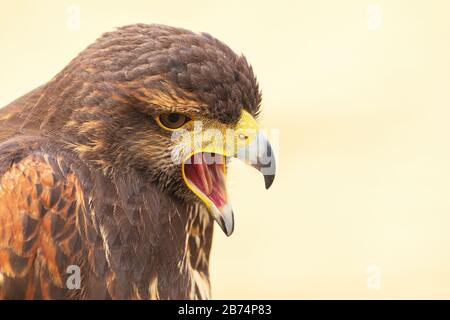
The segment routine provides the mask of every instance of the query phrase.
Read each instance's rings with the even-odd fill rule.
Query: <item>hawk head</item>
[[[120,28],[104,35],[82,52],[46,86],[43,96],[36,105],[33,112],[42,129],[62,140],[83,159],[103,170],[107,175],[122,174],[131,169],[138,171],[162,191],[171,194],[180,201],[191,203],[200,202],[205,206],[227,235],[232,234],[234,222],[225,184],[227,162],[236,156],[264,173],[266,189],[272,184],[275,172],[275,163],[270,146],[264,136],[258,132],[258,125],[255,119],[260,109],[261,96],[256,79],[251,68],[243,56],[238,56],[225,44],[205,33],[198,34],[182,29],[159,25],[138,24]]]

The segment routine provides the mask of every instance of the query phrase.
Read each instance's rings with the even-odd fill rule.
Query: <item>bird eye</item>
[[[191,119],[182,114],[176,113],[168,113],[166,114],[162,114],[158,116],[158,121],[163,128],[171,130],[177,129],[181,127]]]

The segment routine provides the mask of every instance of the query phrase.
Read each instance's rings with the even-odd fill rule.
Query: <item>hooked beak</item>
[[[265,183],[265,188],[269,189],[273,182],[275,178],[276,168],[275,158],[270,144],[264,134],[259,132],[254,140],[245,148],[239,149],[236,157],[259,171],[263,174]]]
[[[274,153],[265,135],[261,133],[255,120],[248,112],[242,111],[241,117],[231,135],[227,133],[227,139],[214,137],[214,139],[203,137],[208,143],[200,143],[182,163],[182,176],[187,186],[202,200],[209,212],[219,225],[227,236],[231,235],[234,229],[234,217],[226,186],[226,165],[230,158],[236,158],[253,167],[263,174],[266,189],[270,188],[275,178],[276,169]]]

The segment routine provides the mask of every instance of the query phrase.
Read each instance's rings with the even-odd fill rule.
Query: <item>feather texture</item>
[[[175,148],[168,132],[163,131],[152,118],[163,112],[180,112],[229,125],[236,123],[243,108],[255,116],[259,111],[261,96],[253,71],[243,56],[239,56],[223,43],[207,34],[198,34],[182,29],[158,25],[139,24],[123,27],[105,34],[81,53],[50,81],[0,110],[0,299],[206,299],[210,294],[208,263],[214,226],[204,206],[183,182],[180,167],[171,160],[171,151]],[[82,287],[70,290],[67,284],[70,266],[80,267]]]
[[[70,155],[51,151],[59,148],[48,145],[24,152],[21,160],[16,161],[2,173],[0,184],[0,272],[2,279],[0,286],[0,297],[12,299],[60,299],[73,298],[96,299],[147,299],[151,298],[176,299],[207,298],[209,294],[208,259],[211,242],[212,228],[208,215],[198,206],[188,207],[161,194],[147,184],[136,174],[123,175],[111,180],[100,172],[88,169]],[[80,290],[67,288],[67,268],[72,265],[80,266],[82,279]],[[4,157],[4,151],[12,141],[0,147],[0,153]]]

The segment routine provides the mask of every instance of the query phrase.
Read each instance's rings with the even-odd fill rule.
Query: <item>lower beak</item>
[[[250,143],[238,148],[236,153],[232,155],[223,155],[221,152],[223,148],[214,149],[208,148],[208,151],[200,151],[195,153],[183,162],[182,169],[183,177],[187,185],[204,203],[208,210],[227,236],[232,235],[234,228],[234,217],[232,207],[230,203],[226,187],[226,162],[229,157],[234,157],[255,168],[263,174],[266,190],[270,187],[274,181],[276,170],[275,158],[271,147],[267,139],[262,133],[258,133]]]

